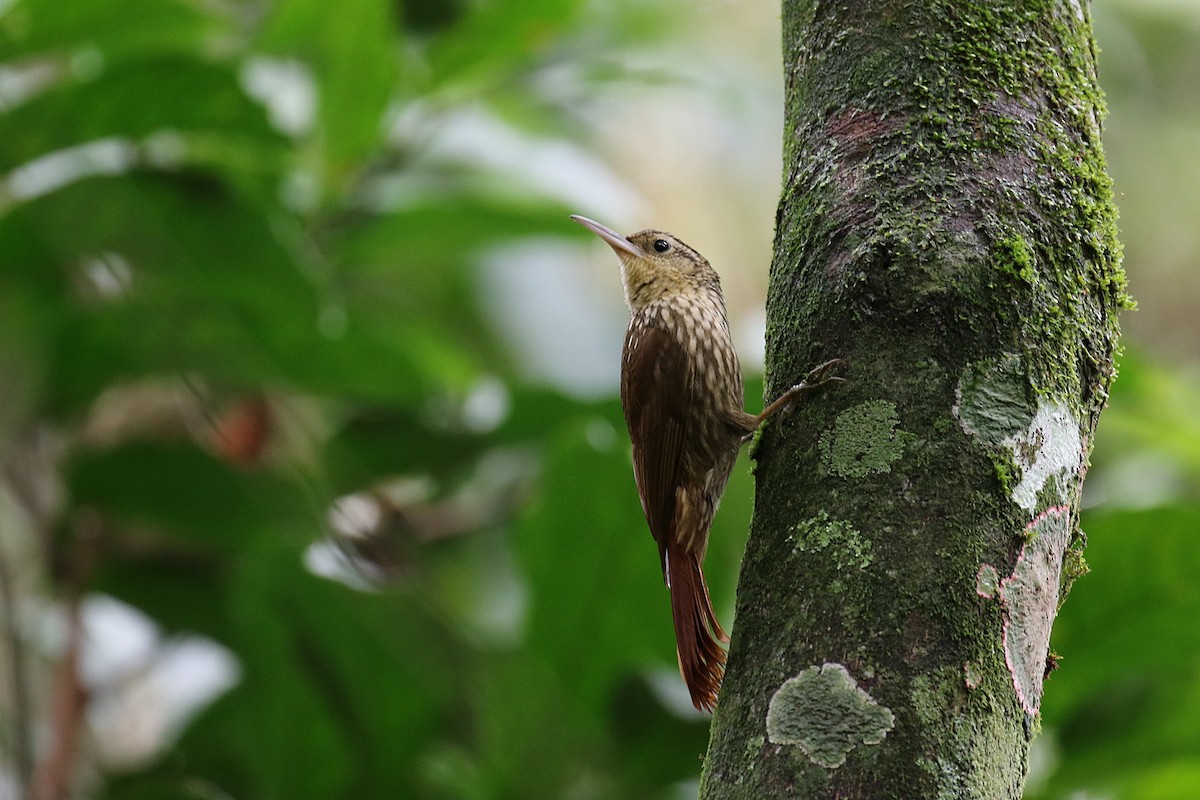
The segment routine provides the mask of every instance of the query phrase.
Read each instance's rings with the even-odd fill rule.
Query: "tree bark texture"
[[[1071,581],[1084,571],[1078,501],[1095,427],[1114,373],[1118,310],[1127,303],[1112,198],[1100,142],[1101,104],[1088,6],[1081,0],[925,0],[784,0],[784,53],[786,77],[785,171],[768,302],[767,395],[774,398],[825,358],[844,357],[850,384],[822,390],[764,431],[757,447],[757,507],[739,585],[732,646],[702,782],[701,798],[1020,798],[1050,654],[1050,625]]]

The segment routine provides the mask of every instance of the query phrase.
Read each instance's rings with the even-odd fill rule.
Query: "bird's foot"
[[[830,383],[848,383],[847,379],[839,376],[826,377],[827,373],[846,364],[843,359],[834,358],[812,369],[804,380],[792,387],[788,392],[801,392],[811,390]]]
[[[821,364],[810,371],[804,380],[788,389],[785,393],[767,407],[758,417],[758,423],[760,424],[778,411],[789,408],[794,401],[802,395],[830,384],[847,383],[847,379],[839,376],[831,376],[827,373],[847,364],[843,359],[835,358]]]

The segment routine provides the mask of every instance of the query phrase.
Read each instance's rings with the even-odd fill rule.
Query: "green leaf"
[[[199,548],[200,553],[231,555],[268,529],[286,523],[297,533],[307,532],[312,538],[321,531],[322,510],[312,497],[306,496],[298,486],[266,472],[240,471],[188,444],[166,445],[146,442],[129,444],[107,451],[79,453],[72,458],[67,473],[70,496],[74,507],[98,509],[104,516],[137,527],[145,527]]]
[[[1118,786],[1155,785],[1145,777],[1159,770],[1170,771],[1200,750],[1200,731],[1194,723],[1200,715],[1200,588],[1200,550],[1196,546],[1196,531],[1200,529],[1200,510],[1188,507],[1168,507],[1158,509],[1087,514],[1083,522],[1089,538],[1086,556],[1092,571],[1076,583],[1055,624],[1051,647],[1062,656],[1062,665],[1048,679],[1042,710],[1045,727],[1056,735],[1062,751],[1062,767],[1052,777],[1048,797],[1086,788],[1096,792]],[[1144,794],[1139,791],[1121,797],[1184,796],[1177,794]]]
[[[546,59],[558,44],[583,5],[582,0],[531,0],[521,3],[475,3],[460,24],[443,36],[432,50],[430,58],[436,80],[467,85],[510,79],[515,72]]]
[[[9,442],[36,417],[41,407],[48,380],[47,367],[60,323],[58,311],[51,299],[35,285],[11,275],[0,292],[0,375],[4,375],[4,389],[0,397],[0,454],[5,453]]]
[[[51,261],[41,269],[58,276],[63,287],[86,284],[89,264],[113,256],[128,266],[128,288],[84,304],[69,295],[61,300],[70,310],[51,384],[65,409],[87,402],[111,382],[143,375],[192,371],[236,385],[249,386],[277,383],[318,393],[335,392],[364,398],[412,401],[442,382],[464,383],[472,368],[456,351],[412,321],[397,319],[383,328],[346,305],[304,273],[269,217],[227,192],[221,184],[192,175],[137,174],[81,181],[26,204],[0,222],[0,229],[36,241],[0,254],[0,270],[29,268],[11,261],[19,252],[36,250]]]
[[[187,161],[189,136],[202,133],[208,138],[204,146],[212,150],[212,138],[224,139],[228,150],[244,148],[261,160],[284,143],[283,138],[269,127],[264,110],[243,94],[232,67],[182,55],[173,54],[134,61],[128,59],[104,70],[95,78],[65,81],[0,116],[0,171],[5,171],[53,151],[111,137],[123,137],[136,142],[159,131],[174,138],[174,143],[163,138],[159,144],[162,154],[150,152],[146,155]]]
[[[399,43],[393,4],[384,0],[366,0],[334,6],[317,0],[293,0],[275,5],[257,44],[268,53],[297,56],[311,64],[318,87],[318,142],[324,155],[328,186],[339,193],[382,141],[384,112],[390,99],[395,76]]]
[[[70,56],[85,50],[93,52],[89,59],[100,56],[101,62],[122,57],[174,52],[194,52],[220,34],[227,32],[232,17],[225,18],[210,11],[211,7],[177,0],[89,0],[85,2],[57,2],[53,0],[23,0],[0,17],[0,51],[8,59],[36,55]],[[116,24],[135,19],[137,24]]]
[[[1167,465],[1177,467],[1185,473],[1190,494],[1195,497],[1200,486],[1200,422],[1194,410],[1200,402],[1200,377],[1189,371],[1173,369],[1126,354],[1122,357],[1120,378],[1114,385],[1110,406],[1101,418],[1096,441],[1095,462],[1102,468],[1132,455],[1150,453]]]
[[[437,341],[450,343],[455,350],[469,354],[502,374],[511,373],[506,357],[491,328],[484,324],[478,305],[476,258],[490,245],[524,236],[541,235],[566,225],[567,210],[551,203],[517,207],[494,200],[460,197],[423,204],[368,219],[333,233],[328,240],[328,253],[339,270],[339,287],[347,301],[382,330],[416,322],[421,330],[436,332]]]
[[[487,443],[478,438],[450,431],[442,431],[429,428],[415,412],[380,409],[366,409],[356,414],[329,439],[322,460],[327,466],[326,478],[332,491],[339,494],[360,490],[387,476],[420,474],[443,478],[463,469],[466,463],[481,452]]]
[[[414,598],[401,594],[365,594],[305,573],[285,550],[264,551],[250,561],[239,576],[232,600],[246,632],[235,648],[244,661],[245,678],[236,695],[229,698],[245,716],[239,730],[258,739],[239,756],[247,768],[259,774],[263,791],[255,796],[288,798],[344,796],[412,797],[418,759],[431,734],[455,708],[462,683],[457,666],[463,659],[448,649],[450,643]],[[202,720],[194,730],[194,742],[207,733]]]

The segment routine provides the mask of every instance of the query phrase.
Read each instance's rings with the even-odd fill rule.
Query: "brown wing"
[[[633,448],[634,473],[645,515],[651,532],[657,543],[665,576],[666,543],[674,536],[676,493],[680,480],[685,425],[691,400],[687,377],[688,361],[686,352],[671,334],[660,328],[648,326],[631,326],[626,338],[622,367],[621,397]]]

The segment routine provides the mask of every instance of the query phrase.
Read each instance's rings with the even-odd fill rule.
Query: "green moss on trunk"
[[[1114,373],[1118,311],[1127,304],[1111,191],[1100,143],[1101,105],[1087,5],[1081,2],[787,2],[783,3],[787,109],[785,169],[768,303],[768,397],[774,397],[827,357],[845,357],[851,384],[822,392],[766,431],[757,446],[757,510],[742,571],[728,673],[716,716],[701,794],[705,798],[1019,798],[1042,688],[1038,666],[1058,600],[1081,569],[1077,503],[1092,435]],[[848,736],[823,736],[839,715],[811,710],[853,707],[858,716]],[[836,685],[840,705],[815,702],[829,680]],[[845,760],[829,756],[828,741],[845,742]]]

